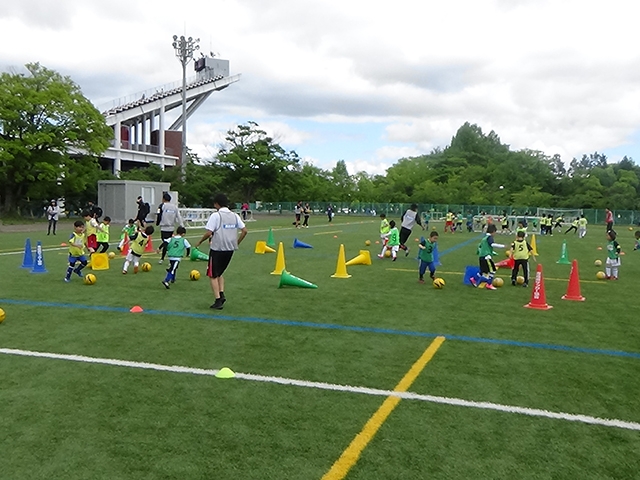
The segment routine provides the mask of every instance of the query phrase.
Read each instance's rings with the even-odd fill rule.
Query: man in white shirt
[[[247,234],[247,230],[240,216],[229,210],[227,197],[223,194],[217,194],[214,198],[214,207],[218,210],[211,215],[205,228],[205,232],[200,241],[196,244],[196,248],[206,240],[211,239],[207,274],[210,278],[212,290],[216,301],[209,307],[213,309],[222,310],[226,299],[224,293],[224,281],[223,274],[230,262],[234,252]],[[237,230],[241,230],[238,236]]]

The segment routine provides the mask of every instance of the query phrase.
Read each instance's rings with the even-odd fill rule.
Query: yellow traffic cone
[[[532,248],[532,252],[531,253],[536,256],[538,256],[537,246],[536,242],[536,238],[535,234],[532,234],[531,240],[530,244]]]
[[[285,268],[285,263],[284,250],[283,243],[279,241],[279,243],[275,268],[273,272],[270,273],[273,275],[281,275]]]
[[[342,243],[340,246],[337,264],[336,270],[335,274],[330,277],[334,278],[349,278],[352,276],[347,273],[345,258],[344,246]]]
[[[371,265],[371,261],[370,252],[367,250],[360,250],[359,255],[350,260],[346,262],[346,266],[359,265]]]
[[[276,250],[275,250],[267,245],[265,241],[257,241],[254,253],[259,254],[272,253],[276,253]]]

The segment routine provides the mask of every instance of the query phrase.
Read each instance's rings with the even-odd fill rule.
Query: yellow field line
[[[396,407],[400,401],[400,397],[387,397],[381,406],[367,422],[360,433],[355,437],[347,448],[333,465],[329,471],[321,478],[324,480],[336,480],[343,479],[358,460],[362,452],[375,435],[384,422]],[[394,392],[406,392],[445,340],[445,337],[437,336],[434,340],[395,387]]]
[[[336,233],[341,233],[342,231],[340,230],[339,231],[335,231],[321,232],[315,233],[312,235],[320,235]]]

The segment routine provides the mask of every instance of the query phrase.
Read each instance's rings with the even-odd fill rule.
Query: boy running
[[[487,225],[487,229],[485,237],[482,239],[477,248],[477,254],[479,258],[479,262],[480,272],[477,274],[478,278],[471,277],[470,281],[474,287],[478,287],[480,283],[484,282],[486,283],[485,288],[489,290],[497,290],[492,284],[492,281],[496,271],[497,270],[492,258],[494,247],[504,248],[504,245],[495,243],[494,242],[493,234],[497,231],[496,225],[492,223]]]
[[[397,228],[394,219],[389,222],[390,229],[388,235],[388,240],[385,248],[391,251],[392,261],[396,261],[397,257],[397,253],[400,248],[400,239],[399,232]]]
[[[389,222],[386,218],[386,214],[382,213],[380,215],[381,220],[380,227],[380,235],[382,246],[382,250],[378,257],[383,259],[387,244],[390,227],[391,229]]]
[[[419,244],[419,252],[418,256],[420,261],[419,266],[419,283],[424,283],[424,275],[426,272],[427,267],[430,272],[430,277],[433,281],[435,277],[436,266],[434,262],[433,253],[436,247],[438,236],[437,231],[431,231],[428,239],[423,239]]]
[[[134,234],[130,239],[130,249],[126,257],[122,273],[127,274],[129,265],[133,262],[134,266],[134,274],[138,273],[140,259],[144,252],[146,246],[149,241],[149,236],[154,233],[154,227],[150,225],[145,228],[144,232],[140,231]]]
[[[511,282],[513,286],[515,286],[519,270],[522,266],[524,280],[523,287],[528,287],[529,275],[528,259],[531,254],[536,261],[536,258],[533,254],[533,250],[530,244],[525,239],[525,234],[522,230],[517,233],[516,240],[511,245],[512,253],[514,260],[514,264],[511,276]]]
[[[134,222],[134,219],[129,219],[127,224],[122,228],[121,239],[119,244],[117,248],[120,251],[124,247],[125,243],[129,243],[129,239],[137,232],[137,228]]]
[[[80,220],[74,221],[74,230],[69,239],[69,254],[68,259],[69,265],[64,280],[66,283],[70,282],[71,274],[75,272],[80,278],[83,278],[82,269],[87,266],[87,260],[84,248],[86,243],[85,226],[84,222]]]
[[[578,234],[579,238],[583,238],[586,236],[587,230],[587,226],[588,222],[583,213],[578,221]]]
[[[170,289],[170,283],[175,283],[176,272],[180,264],[182,257],[189,256],[190,252],[191,246],[187,239],[183,237],[186,233],[186,229],[182,226],[177,228],[176,233],[172,238],[163,240],[166,244],[166,254],[169,260],[169,266],[167,269],[167,275],[162,283],[166,289]]]

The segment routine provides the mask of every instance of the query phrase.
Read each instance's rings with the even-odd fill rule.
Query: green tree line
[[[249,121],[229,130],[218,152],[211,158],[203,159],[190,152],[185,177],[179,170],[151,165],[121,173],[119,178],[170,182],[185,206],[211,206],[211,196],[218,191],[225,191],[233,202],[277,202],[286,201],[402,203],[533,206],[544,207],[640,210],[640,168],[629,157],[611,165],[602,153],[585,154],[565,165],[558,155],[550,156],[535,150],[511,150],[493,130],[486,135],[478,125],[466,123],[460,127],[447,146],[419,156],[399,159],[382,175],[372,175],[366,172],[349,173],[344,160],[337,160],[333,168],[325,170],[302,160],[296,152],[285,150],[255,122]],[[115,178],[100,168],[99,157],[114,136],[100,114],[72,80],[37,64],[27,64],[27,74],[0,73],[0,209],[5,214],[18,211],[26,206],[43,205],[51,198],[64,197],[69,205],[81,206],[97,197],[97,180]]]

